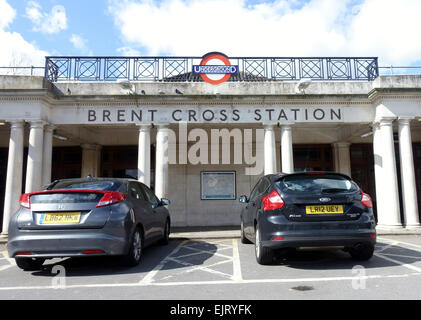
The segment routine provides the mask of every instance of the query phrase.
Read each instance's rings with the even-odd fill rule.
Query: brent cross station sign
[[[231,64],[228,58],[225,54],[218,52],[211,52],[204,55],[201,60],[200,65],[193,65],[193,73],[200,74],[201,78],[206,82],[215,85],[220,84],[226,82],[230,78],[231,74],[235,74],[239,72],[239,68],[238,65],[231,65]]]

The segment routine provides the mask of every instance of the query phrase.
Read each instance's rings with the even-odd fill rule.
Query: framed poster
[[[236,171],[201,171],[201,200],[236,200]]]

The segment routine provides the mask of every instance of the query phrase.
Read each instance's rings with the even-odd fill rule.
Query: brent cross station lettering
[[[249,196],[262,175],[279,172],[334,171],[349,175],[373,200],[378,228],[420,228],[419,217],[421,168],[421,75],[379,75],[377,57],[233,57],[214,52],[203,56],[188,57],[46,57],[45,77],[0,75],[0,211],[3,233],[7,233],[8,222],[18,208],[21,193],[38,190],[56,179],[87,177],[132,177],[151,187],[159,198],[170,199],[171,226],[239,226],[242,204],[238,200],[241,195]],[[223,182],[216,172],[233,174],[232,184],[219,188]],[[202,199],[202,190],[207,195],[230,195],[228,199]],[[326,210],[341,211],[322,202]],[[204,173],[211,173],[209,179],[201,179]]]
[[[196,109],[182,108],[168,108],[164,111],[154,108],[142,108],[106,109],[90,109],[86,110],[86,121],[90,123],[123,123],[127,122],[131,123],[156,122],[164,122],[175,123],[183,121],[188,122],[221,122],[223,123],[238,122],[287,121],[301,122],[310,121],[342,121],[342,111],[340,107],[336,108],[321,108],[317,107],[309,108],[256,108],[252,110],[243,108],[239,109],[235,108],[224,109],[216,108],[206,108]]]

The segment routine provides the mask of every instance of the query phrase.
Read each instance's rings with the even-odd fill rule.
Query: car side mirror
[[[170,200],[165,198],[162,198],[160,204],[161,202],[161,205],[165,206],[170,204]]]
[[[250,201],[248,200],[246,195],[241,195],[239,198],[239,202],[242,203],[247,203]]]

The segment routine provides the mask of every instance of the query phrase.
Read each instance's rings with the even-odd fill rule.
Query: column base
[[[376,229],[383,230],[400,230],[404,229],[403,225],[383,225],[385,224],[381,225],[381,224],[376,226]]]
[[[417,224],[413,225],[405,225],[405,229],[410,230],[421,230],[421,224]]]

